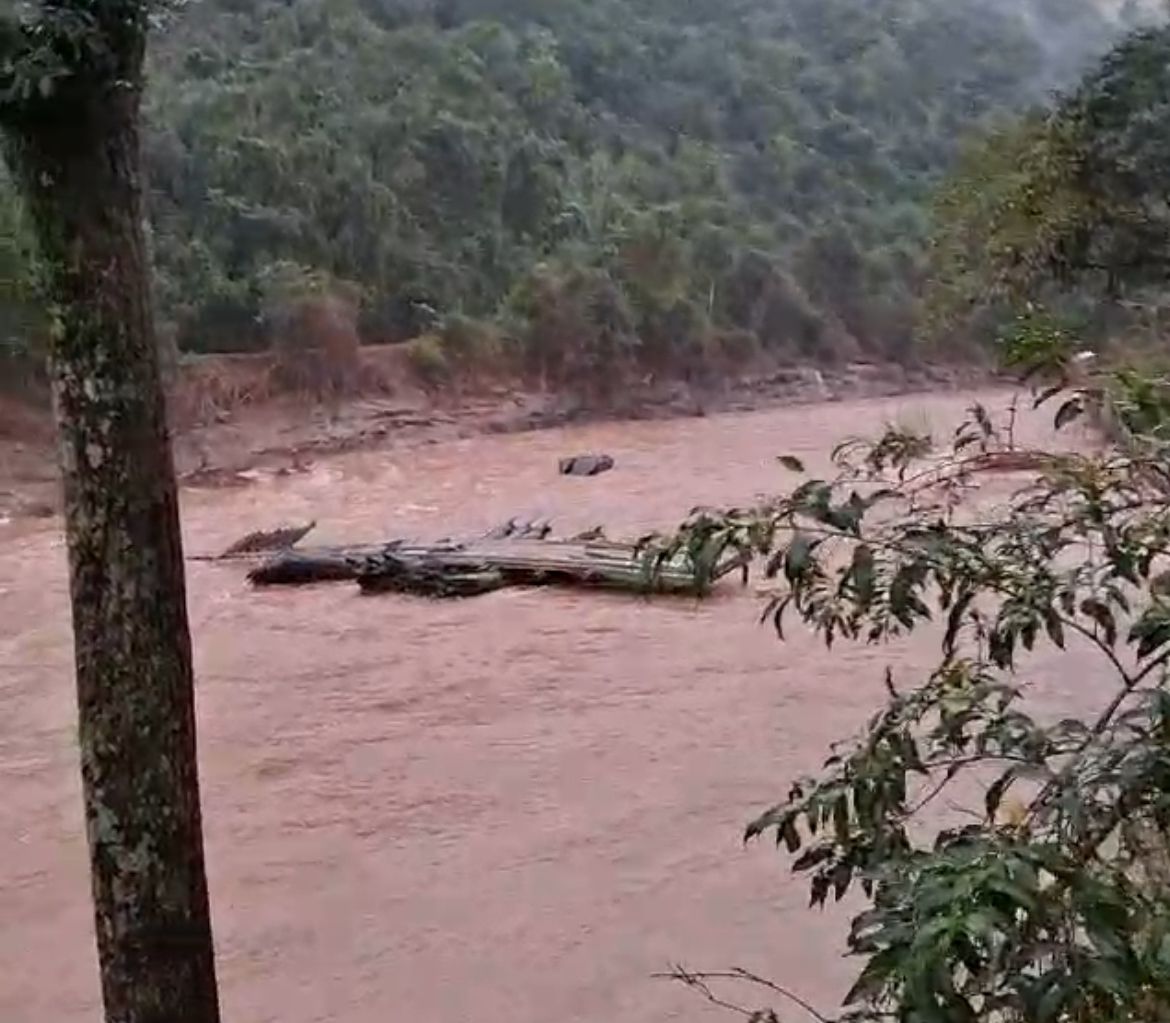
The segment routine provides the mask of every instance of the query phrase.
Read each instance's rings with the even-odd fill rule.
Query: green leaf
[[[850,573],[857,602],[864,608],[868,608],[872,604],[876,589],[876,567],[874,554],[872,548],[868,544],[862,543],[857,545],[854,551]]]
[[[1082,601],[1080,609],[1086,615],[1094,620],[1101,632],[1101,637],[1110,648],[1115,647],[1117,636],[1116,621],[1111,609],[1103,602],[1094,598],[1087,598]]]
[[[1037,895],[1032,886],[1024,884],[1021,878],[991,877],[986,884],[987,890],[1001,895],[1015,907],[1031,914],[1037,911]]]
[[[832,858],[834,854],[833,847],[825,845],[819,845],[808,849],[795,860],[792,865],[792,870],[796,872],[806,871]]]
[[[1170,642],[1170,607],[1160,604],[1155,604],[1149,608],[1132,627],[1128,635],[1129,642],[1137,641],[1137,656],[1139,660],[1147,658]]]
[[[783,805],[778,805],[764,812],[750,822],[745,829],[744,838],[745,843],[759,836],[770,827],[776,827],[783,832],[784,828],[784,822],[791,819],[791,815],[785,814]],[[796,839],[799,845],[799,834]]]
[[[1075,397],[1068,400],[1060,406],[1054,417],[1054,425],[1057,430],[1061,429],[1082,415],[1084,410],[1083,403],[1079,397]]]
[[[849,840],[849,829],[850,818],[848,797],[843,794],[833,803],[833,818],[834,832],[837,842],[843,845]]]
[[[1035,410],[1065,389],[1063,385],[1057,385],[1046,388],[1035,396],[1033,403],[1033,407]]]
[[[789,544],[784,556],[784,571],[786,579],[791,583],[798,581],[803,575],[809,566],[813,542],[805,533],[797,532]]]
[[[960,593],[948,614],[946,627],[943,639],[943,650],[948,656],[953,655],[958,634],[975,595],[973,590],[968,589]]]
[[[1011,784],[1015,781],[1016,773],[1014,768],[1009,768],[990,784],[985,795],[985,809],[988,821],[994,821],[1003,798]]]
[[[839,902],[845,896],[853,877],[853,867],[847,862],[840,862],[835,866],[830,875],[835,900]]]
[[[888,948],[871,957],[844,999],[843,1004],[849,1005],[876,1000],[886,987],[901,961],[900,949]]]
[[[823,480],[813,479],[801,484],[793,493],[791,500],[794,507],[804,514],[815,520],[822,521],[830,508],[832,497],[832,487]]]
[[[988,636],[988,654],[994,664],[999,668],[1006,669],[1011,667],[1014,657],[1016,636],[1013,630],[1005,628],[997,628]]]
[[[1046,630],[1051,641],[1058,648],[1064,650],[1065,644],[1063,625],[1059,615],[1054,608],[1049,607],[1043,610],[1043,616]]]
[[[1062,1009],[1072,991],[1072,985],[1076,983],[1073,979],[1053,978],[1036,1005],[1034,1018],[1036,1023],[1053,1023],[1058,1019]]]
[[[916,592],[925,577],[925,566],[920,562],[911,562],[899,568],[895,574],[889,588],[890,612],[906,629],[913,628],[916,619],[925,619],[930,617],[930,612]]]
[[[976,910],[964,918],[964,928],[972,938],[989,944],[995,940],[999,930],[997,916],[990,911]]]
[[[798,458],[792,455],[780,455],[777,460],[784,468],[790,471],[798,473],[803,473],[805,469],[803,462]]]

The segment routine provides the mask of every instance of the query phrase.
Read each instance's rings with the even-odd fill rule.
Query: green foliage
[[[68,115],[80,96],[92,104],[105,98],[112,86],[133,90],[141,49],[141,34],[152,11],[163,4],[115,0],[99,5],[10,0],[0,7],[0,360],[0,374],[11,377],[13,368],[37,374],[41,371],[50,319],[40,278],[48,263],[34,243],[33,221],[45,222],[44,216],[32,217],[35,193],[50,191],[54,183],[39,175],[17,183],[2,158],[6,155],[18,156],[30,128],[47,125]]]
[[[1141,30],[1119,44],[1084,81],[1049,112],[1014,123],[971,147],[937,200],[931,304],[937,328],[968,322],[973,308],[977,315],[1030,300],[1065,310],[1104,298],[1164,304],[1166,271],[1170,263],[1170,215],[1165,207],[1165,185],[1170,165],[1170,26]],[[1098,308],[1096,334],[1109,333],[1124,316],[1103,322]]]
[[[561,386],[575,386],[591,392],[590,396],[609,398],[623,371],[630,368],[637,358],[640,346],[631,311],[615,282],[601,270],[561,269],[541,265],[524,281],[510,299],[511,310],[525,325],[521,338],[530,369],[545,381]]]
[[[1069,239],[1059,257],[1071,272],[1097,273],[1110,290],[1163,282],[1170,259],[1170,212],[1166,208],[1164,186],[1170,166],[1170,26],[1138,32],[1113,51],[1059,111],[1081,148],[1080,176],[1091,203],[1083,228]]]
[[[457,314],[446,319],[439,331],[443,354],[457,370],[466,374],[505,372],[513,369],[514,354],[512,342],[492,323]]]
[[[919,677],[885,674],[886,700],[857,739],[836,745],[818,774],[793,782],[785,799],[750,823],[747,838],[771,836],[808,878],[814,906],[856,890],[866,905],[854,918],[847,945],[861,965],[842,1018],[852,1020],[1025,1021],[1160,1020],[1170,1002],[1170,877],[1166,870],[1170,823],[1170,609],[1164,553],[1170,543],[1170,404],[1166,384],[1132,373],[1115,375],[1132,402],[1126,419],[1137,444],[1097,456],[1022,450],[1014,446],[1014,406],[1001,423],[979,405],[942,448],[923,435],[892,428],[876,442],[848,441],[834,452],[835,474],[804,479],[792,492],[747,510],[700,511],[653,555],[666,558],[681,547],[717,553],[730,547],[761,556],[775,588],[764,613],[782,637],[792,619],[812,629],[829,647],[846,642],[880,644],[926,628],[938,641],[936,666]],[[1085,688],[1064,719],[1042,712],[1027,698],[1032,654],[1045,646],[1064,659]],[[962,499],[977,472],[1030,464],[1036,477],[988,520]],[[1037,393],[1036,403],[1059,400],[1058,425],[1071,404],[1095,399],[1093,381],[1068,393],[1056,387]],[[678,974],[710,996],[702,975]],[[782,467],[804,475],[800,461],[785,455]],[[941,810],[946,799],[959,800],[960,816]]]
[[[453,373],[452,367],[440,337],[428,334],[415,339],[406,344],[405,349],[408,364],[419,382],[426,388],[437,388],[451,381]]]
[[[733,0],[550,0],[204,0],[168,17],[154,38],[145,145],[159,308],[187,349],[256,346],[264,278],[273,264],[294,263],[361,286],[363,331],[369,339],[404,341],[457,314],[487,319],[516,310],[508,299],[544,267],[607,277],[629,318],[638,360],[650,367],[687,365],[711,331],[751,331],[764,349],[831,359],[864,349],[886,355],[906,355],[926,227],[921,205],[966,131],[1037,96],[1051,81],[1038,42],[1056,26],[1079,42],[1066,53],[1100,50],[1113,29],[1089,0],[1030,2],[1002,13],[974,0]]]
[[[35,250],[23,209],[0,164],[0,358],[21,361],[38,358],[42,353],[47,321],[36,295],[35,272]]]

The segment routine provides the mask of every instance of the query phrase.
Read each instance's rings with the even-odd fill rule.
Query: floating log
[[[502,539],[485,538],[461,543],[420,545],[397,541],[390,544],[292,550],[280,553],[248,573],[254,585],[295,585],[323,581],[356,580],[364,592],[408,592],[436,596],[469,596],[508,586],[569,586],[611,589],[641,593],[699,595],[704,588],[686,554],[654,567],[639,545],[605,540],[564,540],[506,537]],[[729,551],[717,564],[708,582],[716,580],[743,565],[743,557]]]
[[[399,546],[383,556],[369,558],[357,578],[363,590],[374,593],[386,588],[399,590],[413,582],[409,569],[415,569],[421,582],[418,592],[440,592],[442,588],[431,585],[428,574],[448,574],[457,580],[456,587],[480,588],[482,592],[502,586],[545,586],[554,585],[605,588],[644,593],[670,593],[693,594],[700,590],[693,570],[688,564],[670,563],[652,571],[636,545],[555,540],[518,540],[476,543],[445,550],[426,549],[420,552]],[[390,577],[390,584],[383,586],[382,575]]]
[[[363,568],[362,549],[338,547],[297,550],[292,550],[281,554],[252,569],[248,574],[249,581],[258,586],[277,585],[299,585],[317,582],[353,580],[357,579]],[[376,553],[371,548],[368,553]]]
[[[440,597],[473,596],[509,586],[564,586],[602,588],[641,593],[701,595],[710,584],[746,563],[743,554],[727,550],[704,578],[685,551],[660,564],[641,544],[612,541],[597,526],[570,539],[552,539],[550,524],[512,519],[478,538],[421,544],[403,540],[380,543],[303,548],[295,546],[316,524],[251,533],[222,554],[205,560],[264,560],[247,574],[255,586],[298,585],[329,581],[356,581],[364,593],[398,592]]]
[[[405,593],[442,598],[477,596],[509,585],[503,573],[494,569],[484,569],[463,571],[452,570],[441,563],[435,563],[427,559],[408,559],[388,552],[379,559],[376,570],[367,569],[356,578],[363,593]]]

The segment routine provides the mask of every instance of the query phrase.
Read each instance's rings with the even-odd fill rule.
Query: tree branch
[[[1065,615],[1059,615],[1062,624],[1092,642],[1108,659],[1123,681],[1123,686],[1130,687],[1124,691],[1129,692],[1136,682],[1117,656],[1115,651],[1093,630],[1089,629],[1076,619]]]
[[[749,1018],[763,1021],[776,1019],[775,1014],[765,1016],[719,998],[710,989],[709,982],[713,980],[733,980],[765,988],[797,1006],[819,1023],[833,1023],[830,1019],[799,995],[776,983],[742,968],[721,971],[693,973],[676,964],[669,973],[655,974],[655,978],[675,980],[697,990],[716,1005],[736,1011]]]
[[[1034,760],[1023,756],[1006,753],[989,753],[949,759],[945,761],[929,762],[925,764],[926,769],[932,773],[937,770],[944,770],[943,776],[920,797],[905,813],[903,819],[907,821],[919,813],[939,796],[954,779],[967,767],[999,763],[1017,764],[1035,768],[1043,765]],[[1057,750],[1052,756],[1064,755],[1065,751]]]
[[[1073,755],[1073,759],[1056,775],[1046,783],[1033,801],[1028,816],[1030,820],[1040,808],[1044,806],[1056,791],[1074,775],[1077,764],[1077,758],[1089,748],[1109,727],[1118,711],[1126,699],[1130,697],[1153,668],[1165,664],[1170,657],[1170,650],[1155,660],[1136,676],[1125,675],[1126,681],[1097,717],[1090,729],[1089,733]],[[1093,848],[1101,843],[1109,832],[1097,840],[1087,844]]]
[[[698,992],[706,1001],[720,1008],[736,1013],[749,1019],[758,1016],[758,1012],[750,1010],[745,1007],[721,998],[714,993],[701,975],[691,974],[685,971],[680,967],[675,967],[671,973],[652,975],[656,979],[668,979],[678,981],[693,990]]]

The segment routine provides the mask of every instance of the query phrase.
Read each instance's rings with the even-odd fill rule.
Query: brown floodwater
[[[742,845],[743,824],[821,759],[829,742],[855,730],[881,697],[881,666],[926,664],[930,642],[894,649],[841,648],[830,655],[798,631],[784,644],[757,622],[758,598],[733,583],[704,603],[547,591],[507,591],[461,602],[361,596],[348,585],[253,593],[236,567],[193,562],[189,571],[208,861],[225,1021],[420,1023],[613,1023],[730,1018],[653,974],[676,962],[695,968],[745,967],[783,981],[826,1009],[836,1004],[854,966],[842,957],[843,915],[806,911],[806,891],[769,844]],[[323,541],[438,536],[486,528],[511,516],[546,517],[565,533],[603,522],[615,536],[672,526],[695,504],[744,502],[785,482],[774,456],[790,451],[816,464],[836,439],[897,417],[949,431],[969,399],[950,396],[845,403],[669,422],[611,424],[339,456],[305,474],[231,491],[184,493],[183,516],[188,553],[211,553],[250,529],[316,517]],[[76,757],[65,560],[58,524],[0,529],[0,1018],[7,1023],[93,1021],[99,1005]],[[593,480],[557,477],[558,457],[597,449],[614,455],[617,469]],[[1039,662],[1047,699],[1071,700],[1078,681]]]

